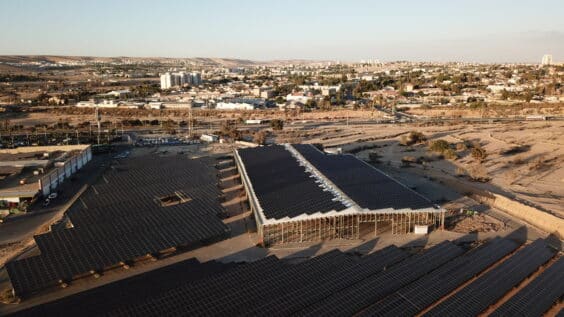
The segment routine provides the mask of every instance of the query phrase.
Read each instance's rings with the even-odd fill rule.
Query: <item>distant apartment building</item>
[[[165,90],[174,87],[180,87],[186,85],[202,85],[202,78],[200,73],[196,72],[189,73],[181,71],[182,72],[172,73],[168,72],[160,76],[161,85],[161,89]]]
[[[545,66],[549,66],[553,64],[553,59],[552,55],[548,54],[545,54],[542,59],[541,64],[541,65]]]
[[[299,87],[304,91],[309,91],[318,90],[320,91],[322,96],[332,96],[336,94],[341,89],[341,85],[335,85],[331,86],[327,85],[320,85],[316,83],[312,85],[300,85]]]
[[[270,87],[255,87],[257,88],[253,88],[252,93],[255,96],[267,99],[272,98],[274,95],[275,94],[273,89]]]

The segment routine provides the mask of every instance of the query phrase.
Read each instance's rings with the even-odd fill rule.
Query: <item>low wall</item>
[[[60,151],[67,152],[75,150],[86,150],[91,145],[85,144],[80,145],[65,145],[43,146],[36,146],[20,147],[13,149],[0,149],[0,153],[13,154],[27,153],[34,152],[49,152]]]
[[[439,177],[442,182],[459,192],[467,195],[479,202],[501,210],[508,214],[529,224],[547,233],[553,234],[557,235],[560,239],[564,239],[564,219],[555,216],[551,214],[520,202],[509,198],[502,195],[479,189],[473,186],[463,183],[459,181],[444,177]]]
[[[564,220],[548,213],[498,194],[488,192],[487,195],[479,194],[474,194],[476,200],[501,210],[538,228],[548,233],[556,234],[560,239],[564,239]]]

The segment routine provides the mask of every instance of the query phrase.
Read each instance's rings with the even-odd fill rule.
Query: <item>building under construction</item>
[[[234,155],[249,202],[257,223],[259,237],[263,245],[270,245],[334,239],[358,239],[362,237],[373,236],[389,231],[393,234],[405,234],[413,232],[425,233],[431,230],[444,227],[445,210],[432,204],[429,200],[398,182],[372,166],[351,155],[334,155],[326,154],[312,145],[300,144],[271,146],[236,150]]]

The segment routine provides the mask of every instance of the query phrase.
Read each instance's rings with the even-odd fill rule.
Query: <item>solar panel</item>
[[[338,211],[345,209],[344,204],[333,200],[335,196],[329,191],[324,191],[306,171],[285,147],[278,145],[264,147],[244,149],[238,151],[257,198],[267,219],[279,219],[287,217],[293,218],[302,214],[311,214],[319,212]]]
[[[372,167],[351,155],[326,155],[313,146],[308,144],[293,144],[292,146],[307,160],[349,197],[361,207],[373,210],[390,208],[397,209],[409,208],[413,209],[430,208],[434,206],[431,202],[410,189],[402,185],[380,171]]]
[[[111,283],[57,300],[18,312],[13,316],[99,316],[108,311],[119,308],[125,303],[141,302],[148,298],[184,283],[194,282],[233,268],[235,264],[225,264],[212,261],[200,264],[196,259],[190,259]]]
[[[204,315],[233,316],[265,315],[270,316],[307,315],[323,316],[376,315],[410,316],[415,315],[473,276],[515,249],[518,245],[510,240],[498,238],[465,254],[461,248],[445,242],[413,256],[393,246],[363,257],[351,256],[335,250],[297,264],[291,264],[271,256],[251,263],[226,265],[214,262],[200,263],[193,259],[106,285],[18,313],[19,316],[54,315],[64,316],[85,315],[123,316]],[[471,295],[462,297],[459,306],[449,306],[450,312],[441,311],[441,315],[458,316],[475,315],[475,302],[484,299],[486,307],[498,299],[492,299],[491,291],[501,287],[502,296],[509,285],[543,263],[555,253],[542,241],[537,241],[521,250],[449,298],[445,302],[464,293]],[[497,315],[540,315],[562,294],[562,260],[553,263],[547,269],[496,311]]]
[[[458,292],[426,313],[425,316],[443,316],[447,315],[464,316],[474,316],[480,313],[494,303],[512,288],[550,259],[554,254],[554,250],[550,249],[544,240],[538,239],[522,249],[502,263],[486,273]]]
[[[237,267],[227,271],[193,283],[188,283],[151,297],[142,302],[127,303],[118,309],[110,312],[106,315],[115,316],[137,316],[141,315],[148,316],[177,315],[181,315],[186,309],[192,305],[196,305],[201,301],[205,301],[221,293],[238,292],[240,288],[248,283],[266,278],[279,270],[286,269],[288,265],[280,261],[275,256],[271,256],[264,259]],[[225,305],[229,305],[233,303],[222,303]]]
[[[365,310],[359,315],[363,316],[412,316],[441,299],[463,283],[487,268],[517,248],[518,244],[510,240],[498,238],[477,249],[471,251],[451,261],[409,285],[401,289]]]
[[[277,271],[262,279],[253,281],[246,283],[245,287],[241,287],[237,292],[225,292],[206,299],[193,304],[186,308],[185,312],[189,315],[202,315],[209,314],[221,316],[230,316],[247,310],[251,307],[257,306],[264,298],[264,294],[269,294],[269,298],[275,298],[280,296],[298,285],[311,285],[324,276],[332,272],[352,266],[356,262],[350,257],[337,250],[336,250],[295,265],[289,266]],[[229,302],[229,306],[224,304]]]
[[[67,214],[73,224],[72,228],[50,232],[34,237],[41,254],[30,258],[8,262],[6,267],[17,296],[24,297],[34,292],[58,285],[61,280],[68,282],[77,276],[88,274],[91,270],[100,271],[117,264],[175,247],[191,245],[225,237],[229,229],[217,216],[223,209],[218,199],[220,192],[215,183],[217,182],[216,171],[208,159],[187,160],[182,158],[154,158],[142,157],[120,161],[120,165],[107,171],[97,183],[90,187],[69,210]],[[190,201],[178,205],[163,207],[155,201],[159,196],[174,194],[181,191]]]
[[[491,316],[541,316],[564,295],[564,257],[561,257],[531,282],[527,285],[490,315]]]
[[[320,277],[308,284],[300,284],[296,285],[277,296],[270,296],[265,293],[262,297],[262,301],[254,306],[247,308],[246,314],[251,315],[273,315],[280,316],[291,315],[346,288],[382,271],[383,269],[388,268],[406,258],[408,254],[394,246],[392,246],[364,257],[357,263],[349,267],[343,267],[331,273]]]
[[[421,254],[410,257],[387,270],[375,275],[369,277],[361,281],[306,308],[297,313],[298,315],[317,316],[350,316],[426,274],[463,253],[462,249],[448,242],[443,242]]]

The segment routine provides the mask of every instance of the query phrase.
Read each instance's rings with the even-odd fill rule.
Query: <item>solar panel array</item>
[[[554,250],[550,249],[544,240],[539,239],[520,250],[510,258],[486,273],[458,292],[436,306],[424,315],[426,316],[475,316],[497,301],[507,292],[549,260],[555,254]]]
[[[553,264],[506,302],[489,316],[540,316],[550,308],[555,303],[564,296],[564,257],[562,257]]]
[[[439,300],[455,289],[460,285],[487,268],[517,248],[518,244],[512,241],[498,238],[477,249],[467,253],[447,263],[436,270],[412,283],[365,310],[359,315],[366,316],[411,316],[415,315]]]
[[[282,270],[288,269],[289,265],[280,261],[275,256],[271,256],[266,258],[220,274],[215,275],[210,278],[191,283],[185,284],[149,298],[142,302],[137,302],[124,305],[118,309],[107,314],[111,316],[160,316],[164,315],[173,316],[182,315],[189,305],[217,297],[216,294],[227,292],[236,296],[237,292],[248,283],[266,278],[275,272]],[[234,301],[225,301],[222,305],[232,305]]]
[[[220,273],[237,266],[233,264],[226,264],[213,261],[202,263],[195,259],[190,259],[143,273],[117,282],[111,283],[77,294],[19,312],[17,316],[99,316],[110,310],[117,309],[124,304],[137,301],[141,302],[154,295],[164,292],[169,288],[176,287],[183,283],[194,282]]]
[[[398,289],[412,282],[421,277],[452,259],[462,254],[463,250],[449,242],[444,242],[426,251],[422,254],[410,257],[396,265],[380,273],[367,278],[351,286],[316,303],[297,313],[299,316],[350,316],[377,301],[394,292]]]
[[[217,170],[212,166],[213,162],[206,159],[188,160],[176,157],[162,158],[142,157],[123,161],[105,173],[97,183],[89,188],[67,212],[74,228],[49,232],[35,237],[36,243],[42,254],[10,262],[6,265],[12,284],[17,295],[23,297],[40,290],[56,285],[61,281],[68,281],[92,271],[100,271],[111,266],[174,247],[192,245],[223,237],[228,233],[228,227],[219,219],[218,214],[223,210],[219,200],[221,193],[217,185]],[[180,193],[190,200],[184,203],[163,208],[157,198]]]
[[[408,257],[408,254],[394,246],[390,246],[378,252],[363,257],[359,262],[354,265],[336,270],[330,274],[320,277],[315,283],[296,285],[275,297],[271,297],[263,296],[261,301],[259,302],[248,311],[248,315],[284,316],[293,314],[331,295],[339,292],[371,276],[381,272],[383,270]]]
[[[312,145],[306,144],[293,144],[292,146],[307,160],[336,185],[342,191],[362,208],[367,208],[373,210],[390,208],[397,209],[409,208],[414,209],[429,208],[434,206],[431,202],[410,189],[402,185],[380,171],[370,166],[351,155],[327,155],[321,152]]]
[[[339,211],[346,208],[341,202],[335,201],[334,194],[320,187],[311,174],[307,173],[304,167],[300,166],[296,158],[281,145],[237,150],[242,160],[254,191],[267,219],[279,219],[287,217],[291,218],[304,214],[313,214],[318,212]]]
[[[467,252],[448,241],[413,255],[394,246],[361,257],[335,250],[297,264],[292,264],[272,256],[247,264],[222,264],[215,262],[200,263],[193,259],[145,273],[17,313],[21,316],[100,316],[252,316],[256,315],[277,316],[348,316],[353,315],[388,316],[414,316],[451,293],[456,292],[429,312],[446,316],[461,316],[478,315],[524,278],[554,255],[543,240],[539,240],[511,254],[520,245],[508,239],[496,239]],[[563,259],[551,263],[546,270],[518,292],[493,314],[499,315],[540,315],[562,296]],[[497,265],[460,290],[459,286],[493,265]]]

